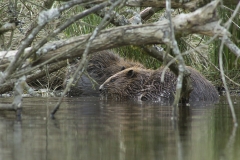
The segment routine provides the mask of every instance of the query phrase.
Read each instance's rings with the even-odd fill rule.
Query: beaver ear
[[[126,67],[122,66],[121,71],[124,70],[126,69],[124,68]]]
[[[130,78],[134,76],[134,74],[135,74],[133,70],[129,70],[127,73],[127,77],[131,77]]]

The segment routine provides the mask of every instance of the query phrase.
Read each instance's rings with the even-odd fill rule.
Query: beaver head
[[[87,70],[90,76],[94,79],[99,83],[101,84],[108,78],[116,73],[121,71],[127,68],[133,67],[135,66],[143,68],[145,67],[142,64],[130,61],[125,61],[124,59],[110,51],[106,50],[107,51],[102,51],[94,54],[90,59],[89,61]]]
[[[149,70],[138,67],[131,67],[115,74],[107,79],[99,88],[99,90],[102,96],[109,98],[122,99],[130,99],[135,98],[133,99],[138,99],[140,98],[143,91],[144,83],[146,83],[152,72],[152,70]]]

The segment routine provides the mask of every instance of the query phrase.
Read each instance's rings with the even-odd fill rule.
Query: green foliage
[[[222,53],[223,57],[224,73],[235,82],[240,83],[239,78],[240,78],[240,74],[239,70],[240,66],[240,60],[238,59],[237,59],[236,55],[231,52],[226,46],[223,46],[223,51]],[[239,48],[240,46],[240,28],[239,30],[240,19],[237,17],[234,18],[228,31],[230,32],[232,36],[231,39],[235,45],[236,44]],[[210,57],[210,62],[214,64],[215,66],[219,66],[219,51],[221,43],[221,40],[216,40],[211,44],[209,45],[210,51],[209,49]],[[228,8],[223,8],[219,9],[219,16],[221,17],[222,21],[222,25],[223,25],[228,21],[232,14],[236,6],[231,6],[232,10]],[[220,77],[220,73],[219,72],[215,73],[217,72],[212,73],[210,72],[207,77],[210,80],[215,81],[215,82],[218,86],[222,86],[222,81],[218,78],[216,77]],[[239,86],[238,86],[234,84],[229,81],[227,81],[228,85],[232,91],[233,90],[238,89],[239,91]]]
[[[137,47],[131,46],[128,46],[124,47],[116,48],[115,51],[120,54],[120,55],[129,59],[132,59],[133,61],[137,61],[143,64],[148,68],[152,68],[155,69],[161,66],[161,63],[155,59],[144,53],[143,52],[142,50]],[[91,14],[91,15],[84,17],[80,22],[76,22],[67,28],[64,32],[66,36],[67,37],[71,37],[80,35],[85,34],[92,33],[92,32],[95,28],[101,21],[101,18],[98,16],[94,14]],[[71,18],[72,15],[75,15],[80,13],[85,10],[83,7],[79,6],[72,8],[68,13],[65,14],[66,18]]]
[[[161,62],[160,62],[154,58],[149,56],[148,54],[144,53],[144,51],[142,51],[139,47],[133,46],[125,46],[127,47],[122,47],[114,49],[118,52],[116,53],[120,53],[121,56],[126,57],[129,59],[132,59],[133,61],[137,61],[143,64],[144,66],[148,68],[155,69],[159,68],[161,66]]]
[[[67,28],[64,32],[67,37],[71,37],[80,35],[85,34],[91,33],[100,22],[101,20],[101,18],[93,14],[89,14],[91,15],[85,17],[79,21],[76,22]],[[86,9],[80,6],[75,6],[77,7],[73,7],[70,11],[65,14],[66,18],[71,18],[71,16],[78,14],[84,11]]]
[[[214,65],[218,67],[218,57],[221,40],[216,40],[210,44],[206,44],[210,37],[193,34],[186,37],[182,37],[177,39],[180,49],[182,53],[193,49],[197,47],[201,46],[201,50],[191,52],[190,54],[184,55],[184,57],[186,64],[195,68],[200,71],[211,80],[212,80],[217,84],[221,83],[219,72],[215,69]],[[160,62],[146,54],[138,47],[134,46],[127,46],[118,48],[114,50],[122,56],[135,61],[138,61],[143,64],[148,68],[155,69],[161,67],[161,62]],[[102,19],[94,14],[88,16],[73,24],[64,31],[65,35],[68,37],[91,33],[100,22]],[[226,73],[228,73],[231,78],[230,70],[232,72],[240,67],[240,62],[236,60],[236,56],[225,46],[223,52],[224,68]],[[229,30],[233,36],[232,37],[232,41],[239,46],[240,32],[239,28],[234,24],[240,24],[240,20],[236,18],[231,26]],[[71,18],[72,15],[78,14],[85,10],[85,8],[78,6],[76,6],[63,15],[67,18]],[[225,9],[219,9],[220,16],[223,20],[223,23],[227,21],[231,15],[232,11]],[[161,16],[162,12],[161,12],[154,15],[153,18],[147,21],[157,20]],[[125,16],[129,18],[132,17],[127,9]],[[233,5],[233,11],[235,8]],[[121,13],[124,14],[125,12]]]
[[[226,72],[237,69],[240,67],[240,61],[236,59],[236,56],[225,46],[224,45],[223,52],[223,60],[224,68]],[[240,24],[240,19],[237,17],[234,18],[233,21],[229,29],[230,34],[231,32],[232,38],[231,36],[233,43],[234,43],[240,47],[240,30],[238,24]],[[218,66],[219,62],[218,60],[219,58],[219,49],[222,41],[218,40],[214,42],[213,50],[211,58],[213,63]],[[219,9],[219,13],[222,20],[223,20],[223,24],[228,21],[232,14],[236,6],[231,6],[232,10],[231,10],[224,8]]]

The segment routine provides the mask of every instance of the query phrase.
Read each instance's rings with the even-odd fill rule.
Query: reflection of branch
[[[80,76],[82,75],[83,71],[82,72],[79,71],[83,68],[86,63],[87,59],[87,56],[89,52],[90,48],[91,45],[96,37],[103,28],[106,27],[106,24],[105,24],[109,18],[110,12],[112,12],[112,10],[122,3],[122,0],[118,0],[110,6],[109,13],[106,14],[100,23],[95,29],[92,33],[86,44],[86,47],[84,51],[80,61],[79,60],[78,66],[72,77],[69,80],[66,87],[63,92],[61,97],[56,105],[54,109],[51,113],[51,117],[54,117],[54,115],[57,111],[59,108],[64,96],[65,96],[73,82],[79,74],[79,72],[80,72]]]
[[[16,109],[11,105],[13,104],[8,104],[0,103],[0,110],[7,110],[12,111],[16,111]]]
[[[227,84],[226,85],[226,80],[224,76],[223,61],[222,59],[223,47],[224,44],[226,39],[227,39],[227,35],[225,33],[222,39],[221,44],[219,51],[219,64],[220,70],[222,81],[224,85],[224,87],[226,91],[227,98],[229,105],[232,115],[234,125],[236,126],[238,125],[236,116],[233,105],[230,95]],[[230,20],[234,18],[235,17],[237,13],[239,8],[240,8],[240,3],[238,3],[238,5],[235,10],[230,19]],[[228,26],[225,28],[229,29],[231,24],[230,22],[232,21],[227,21],[229,22],[225,25]]]
[[[173,118],[177,118],[177,108],[181,95],[183,83],[183,73],[185,70],[185,63],[183,58],[180,52],[177,42],[175,38],[175,34],[173,25],[172,21],[171,12],[171,0],[166,0],[166,11],[169,22],[170,31],[169,40],[170,38],[169,46],[172,47],[175,57],[179,57],[177,59],[179,64],[178,65],[178,75],[176,87],[176,93],[174,98],[173,109]],[[186,90],[190,83],[186,83],[187,86],[185,86]],[[192,89],[188,90],[188,95],[189,95],[191,90]],[[188,79],[190,79],[189,77],[188,75]],[[189,96],[186,97],[189,98]]]
[[[220,158],[220,160],[225,159],[232,159],[232,157],[230,158],[229,156],[233,156],[233,154],[229,152],[232,151],[233,151],[234,146],[233,146],[235,142],[236,138],[237,125],[236,127],[234,124],[232,131],[232,132],[229,138],[228,142],[225,147],[224,149],[223,156],[225,158]]]
[[[18,117],[21,117],[22,101],[22,96],[24,87],[26,83],[25,82],[25,77],[21,77],[15,84],[14,89],[14,99],[12,103],[13,104],[0,104],[0,110],[4,110],[15,111]]]
[[[12,103],[13,104],[0,104],[0,110],[6,110],[15,111],[17,116],[20,117],[21,117],[22,103],[22,98],[24,97],[22,97],[24,89],[25,89],[32,95],[33,95],[37,96],[37,92],[36,94],[31,87],[30,88],[26,82],[26,77],[24,76],[20,78],[19,78],[16,83],[15,81],[14,92],[14,99]]]

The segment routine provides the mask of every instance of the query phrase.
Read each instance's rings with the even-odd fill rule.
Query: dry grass
[[[0,50],[16,50],[29,32],[36,22],[39,13],[43,8],[43,0],[25,1],[16,1],[2,0],[0,3],[0,24],[3,25],[9,22],[20,23],[15,30],[6,32],[6,33],[0,35]],[[219,46],[213,43],[206,44],[209,38],[198,35],[189,35],[189,36],[180,38],[178,42],[182,52],[195,49],[199,47],[201,48],[196,51],[196,50],[185,56],[186,63],[200,71],[217,85],[221,85],[221,81],[219,77],[219,72],[213,68],[219,64],[215,61],[216,57],[215,51]],[[52,38],[52,40],[57,40],[83,34],[90,33],[101,20],[98,16],[92,14],[73,24],[57,36]],[[134,46],[129,46],[116,49],[116,51],[120,52],[122,56],[127,57],[134,60],[139,61],[149,68],[155,69],[161,66],[161,63],[145,54],[141,50]],[[60,18],[50,22],[37,36],[32,44],[34,44],[46,35],[50,33],[62,22],[76,14],[82,12],[84,9],[78,6],[75,6],[62,14]],[[64,69],[50,74],[46,71],[47,76],[32,83],[39,88],[45,87],[53,89],[58,88],[63,80],[64,74]],[[237,70],[231,70],[235,68],[226,67],[227,75],[234,80],[239,83],[239,75]],[[158,21],[159,17],[164,18],[164,10],[162,10],[149,19],[147,22],[153,22]],[[124,11],[116,11],[119,13],[124,14],[128,18],[132,17],[135,14],[133,8],[128,8]],[[238,45],[240,32],[236,25],[232,25],[236,27],[232,29],[235,36],[236,34],[235,41]],[[174,10],[173,15],[178,14],[184,10]],[[235,59],[232,57],[232,62],[228,62],[228,67],[230,63],[235,63]],[[239,19],[235,19],[235,24],[239,24]],[[59,2],[54,2],[55,7],[59,5]],[[231,12],[229,12],[224,15],[228,17]],[[166,49],[166,46],[162,45],[162,47]]]

